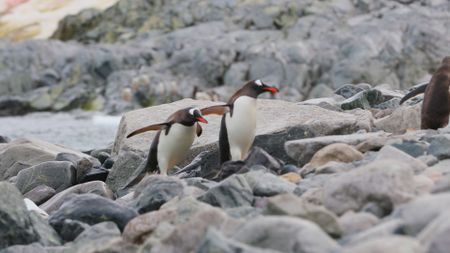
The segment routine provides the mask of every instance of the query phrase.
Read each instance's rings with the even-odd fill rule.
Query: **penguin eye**
[[[263,85],[261,79],[260,81],[259,79],[255,81],[255,84],[259,86],[262,86]]]
[[[195,112],[199,113],[201,116],[200,110],[197,108],[191,108],[189,111],[189,115],[190,113],[193,117],[195,114]]]

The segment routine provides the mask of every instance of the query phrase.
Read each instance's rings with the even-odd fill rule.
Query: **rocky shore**
[[[71,6],[81,2],[94,7],[66,17],[60,21],[58,27],[48,40],[0,41],[0,116],[23,114],[34,111],[65,111],[79,108],[116,114],[139,108],[171,102],[188,97],[225,100],[246,80],[261,79],[280,88],[279,99],[294,101],[330,96],[334,90],[348,83],[390,84],[393,89],[403,89],[428,80],[444,55],[450,55],[450,23],[450,2],[439,0],[307,0],[303,1],[275,0],[120,0],[97,0],[95,7],[92,1],[69,1]],[[28,16],[17,10],[17,17],[0,21],[0,36],[6,32],[20,38],[29,35],[29,26],[13,29],[18,23],[17,19]],[[63,8],[59,1],[50,1],[38,9],[46,13]]]
[[[420,122],[420,97],[400,107],[397,102],[404,92],[366,84],[344,85],[329,97],[296,103],[279,100],[259,99],[257,139],[246,161],[230,162],[218,167],[217,144],[220,117],[210,115],[202,136],[195,142],[188,159],[169,176],[153,175],[146,177],[134,188],[119,191],[144,159],[153,135],[147,132],[138,138],[124,139],[125,134],[138,126],[157,121],[178,108],[194,104],[200,107],[210,105],[216,102],[186,99],[171,103],[128,112],[122,118],[113,146],[84,153],[35,139],[17,139],[1,138],[0,151],[0,202],[0,223],[6,229],[0,229],[0,252],[200,252],[304,252],[308,253],[333,252],[367,253],[372,252],[397,253],[446,252],[450,246],[447,238],[450,197],[449,159],[450,155],[450,130],[446,128],[437,130],[417,130]]]

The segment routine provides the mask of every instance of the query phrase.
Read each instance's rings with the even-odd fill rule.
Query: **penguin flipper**
[[[228,135],[226,125],[226,115],[223,115],[222,117],[220,130],[219,133],[219,148],[220,164],[222,164],[227,161],[231,160],[230,145],[229,146]]]
[[[135,135],[143,133],[149,131],[155,131],[163,129],[170,125],[170,123],[166,122],[163,123],[150,125],[136,130],[127,135],[126,138],[129,138]]]
[[[424,93],[428,84],[428,82],[423,84],[422,84],[418,86],[418,87],[407,94],[400,100],[399,104],[401,104],[403,103],[410,98],[411,98],[419,94]]]
[[[196,123],[196,133],[197,137],[201,136],[203,130],[202,129],[201,125],[198,123]]]
[[[217,105],[204,108],[200,110],[202,114],[202,115],[206,115],[213,114],[222,115],[228,112],[230,107],[230,105],[226,104],[222,105]]]

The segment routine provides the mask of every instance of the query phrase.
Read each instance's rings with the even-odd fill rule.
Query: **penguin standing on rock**
[[[254,80],[248,82],[232,96],[226,105],[221,105],[209,107],[202,110],[205,114],[222,114],[222,116],[219,139],[220,161],[221,164],[230,160],[243,160],[246,156],[255,138],[256,126],[256,100],[259,95],[265,92],[269,92],[273,94],[279,91],[277,88],[268,85],[259,80]]]
[[[138,129],[127,135],[127,139],[138,134],[153,130],[158,131],[152,142],[147,159],[142,171],[139,172],[138,178],[137,178],[132,181],[140,180],[145,174],[145,172],[155,172],[159,171],[161,175],[168,175],[166,173],[185,158],[196,136],[200,136],[202,132],[202,128],[198,122],[207,123],[207,122],[203,117],[201,112],[198,108],[191,107],[179,110],[169,116],[165,122],[151,125]]]

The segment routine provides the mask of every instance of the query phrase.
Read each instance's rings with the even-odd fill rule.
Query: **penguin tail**
[[[425,83],[418,86],[418,87],[407,94],[401,99],[399,104],[401,104],[405,102],[407,100],[413,97],[418,95],[419,94],[424,93],[428,84],[429,83]]]

